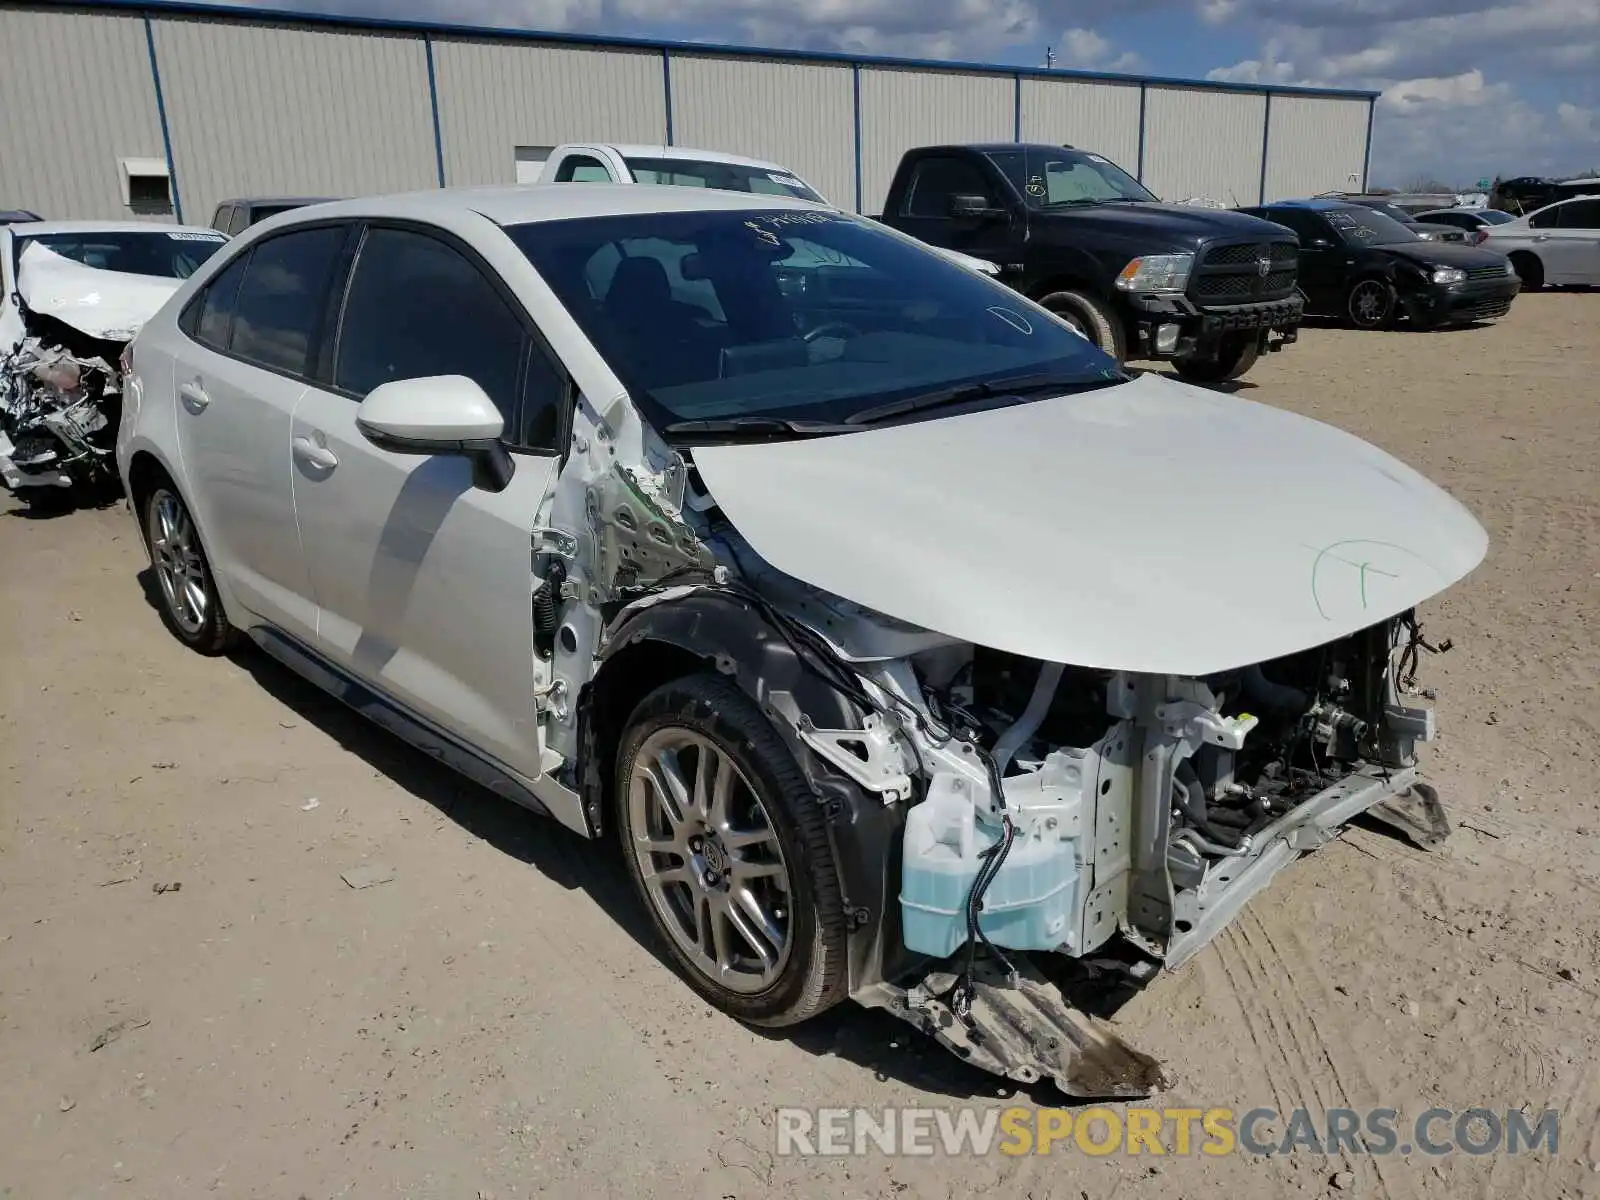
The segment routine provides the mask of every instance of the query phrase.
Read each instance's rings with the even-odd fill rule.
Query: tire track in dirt
[[[1342,1048],[1344,1038],[1331,1036],[1329,989],[1293,932],[1273,934],[1254,911],[1247,908],[1217,943],[1218,957],[1254,1049],[1262,1064],[1280,1115],[1303,1107],[1324,1132],[1330,1108],[1358,1110],[1375,1104],[1376,1089],[1358,1061]],[[1376,1157],[1340,1152],[1336,1161],[1376,1194],[1391,1200],[1409,1200],[1415,1193],[1400,1171],[1384,1168]]]

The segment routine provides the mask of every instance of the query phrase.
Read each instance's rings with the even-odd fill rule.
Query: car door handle
[[[210,404],[210,397],[197,381],[182,384],[179,388],[179,395],[184,407],[192,413],[197,415],[205,410]]]
[[[315,442],[310,437],[300,436],[293,439],[292,446],[295,457],[304,463],[323,470],[332,470],[338,465],[339,459],[332,450]]]
[[[1533,240],[1537,242],[1542,242],[1548,240],[1550,235],[1541,233],[1536,235]]]

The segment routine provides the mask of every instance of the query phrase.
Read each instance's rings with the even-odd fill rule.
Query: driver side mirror
[[[992,205],[988,197],[975,194],[958,194],[952,196],[950,202],[950,216],[960,219],[990,220],[1005,216],[1005,210]]]
[[[474,486],[490,492],[502,492],[514,475],[514,461],[501,442],[503,419],[493,402],[475,381],[459,374],[395,380],[378,386],[369,393],[357,410],[357,427],[365,438],[377,448],[402,455],[466,457],[471,462]]]
[[[1333,243],[1330,239],[1323,237],[1312,237],[1304,243],[1302,248],[1308,250],[1327,250],[1333,248]]]

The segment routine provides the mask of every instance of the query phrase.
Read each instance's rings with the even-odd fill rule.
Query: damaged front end
[[[16,293],[0,326],[0,482],[21,499],[34,504],[51,500],[96,503],[112,500],[121,492],[114,449],[122,408],[122,357],[140,328],[178,287],[180,280],[142,276],[92,267],[64,257],[41,244],[30,244],[19,256]]]
[[[31,336],[0,359],[0,481],[20,498],[31,502],[70,494],[77,499],[113,499],[118,486],[113,448],[121,411],[121,375],[112,364],[123,348],[113,342],[97,348],[68,328],[52,337]],[[37,319],[29,323],[36,329],[48,323]]]
[[[881,891],[866,880],[846,881],[860,893],[884,896],[873,941],[882,955],[851,981],[855,999],[905,1018],[975,1065],[1024,1083],[1048,1078],[1070,1096],[1132,1098],[1162,1085],[1161,1068],[1075,1004],[1073,960],[1135,987],[1193,957],[1293,860],[1333,839],[1354,816],[1371,811],[1431,846],[1448,827],[1434,793],[1416,779],[1416,746],[1434,736],[1432,711],[1409,700],[1416,656],[1430,649],[1410,611],[1337,641],[1270,662],[1199,678],[1063,667],[914,631],[757,567],[747,546],[730,554],[739,572],[826,645],[878,703],[855,728],[823,728],[779,702],[817,776],[846,776],[873,803],[895,811],[892,843],[877,848],[884,871]],[[864,826],[843,823],[847,838]]]

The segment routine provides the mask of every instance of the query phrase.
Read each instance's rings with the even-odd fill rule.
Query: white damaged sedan
[[[1435,794],[1417,778],[1417,749],[1435,730],[1415,677],[1428,643],[1414,609],[1476,568],[1488,538],[1464,507],[1401,462],[1339,430],[1277,409],[1149,376],[1135,377],[1018,294],[870,221],[785,199],[686,189],[573,186],[427,193],[335,203],[265,221],[206,262],[134,342],[117,454],[177,638],[213,654],[245,636],[392,730],[500,793],[589,837],[617,836],[644,904],[684,978],[720,1010],[759,1025],[793,1025],[847,998],[893,1011],[985,1069],[1081,1095],[1137,1096],[1160,1084],[1160,1067],[1068,1002],[1060,986],[1077,973],[1142,981],[1191,957],[1287,866],[1365,812],[1429,846],[1450,829]]]

